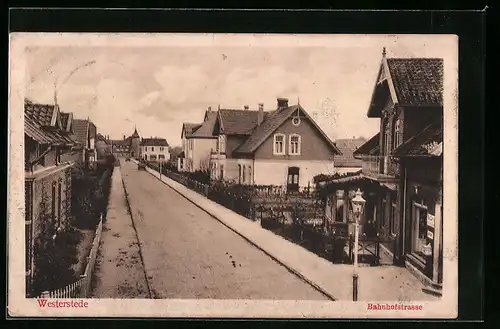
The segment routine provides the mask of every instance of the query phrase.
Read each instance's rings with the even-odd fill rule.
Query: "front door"
[[[299,189],[299,168],[297,167],[290,167],[288,168],[287,187],[287,191],[290,192],[297,192]]]

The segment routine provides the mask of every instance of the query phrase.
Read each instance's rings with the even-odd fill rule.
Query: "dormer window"
[[[276,155],[284,155],[285,153],[284,147],[285,135],[283,134],[275,134],[274,137],[274,148],[273,153]]]
[[[292,155],[300,155],[301,149],[301,136],[297,134],[291,134],[289,138],[289,154]]]

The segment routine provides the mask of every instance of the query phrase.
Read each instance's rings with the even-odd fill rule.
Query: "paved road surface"
[[[142,250],[146,271],[154,298],[206,298],[229,299],[281,299],[304,300],[328,300],[325,296],[287,270],[264,253],[147,172],[137,170],[137,165],[131,162],[122,161],[122,175]]]

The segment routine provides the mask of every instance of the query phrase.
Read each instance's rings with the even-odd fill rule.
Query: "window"
[[[221,152],[225,152],[225,137],[224,135],[220,135],[219,138],[220,147],[219,147]]]
[[[161,154],[159,154],[158,157],[160,159],[165,159],[165,155]]]
[[[145,152],[147,152],[147,146],[145,146],[144,149]]]
[[[192,150],[193,148],[193,140],[191,139],[190,138],[188,143],[189,145],[189,149]]]
[[[156,155],[150,155],[150,160],[154,161],[155,160],[157,159]]]
[[[160,147],[160,152],[163,152],[164,151],[164,147]]]
[[[222,164],[220,167],[220,179],[223,179],[224,177],[224,167]]]
[[[242,174],[241,169],[241,165],[238,165],[238,169],[239,173],[238,178],[238,183],[241,184],[241,180]]]
[[[252,167],[250,166],[248,166],[248,180],[250,184],[253,184],[252,177]]]
[[[144,160],[148,160],[148,159],[147,155],[144,155]]]
[[[154,147],[155,146],[151,147],[151,151],[154,152]]]
[[[297,116],[292,119],[292,124],[295,126],[299,126],[300,124],[300,117]]]
[[[245,165],[243,165],[242,172],[242,182],[245,183],[246,183],[246,170]]]
[[[292,155],[300,155],[301,149],[301,139],[300,135],[295,134],[291,134],[293,135],[290,135],[289,148],[289,154]]]
[[[396,234],[396,224],[395,226],[397,219],[397,210],[395,200],[393,200],[391,207],[391,216],[390,229],[390,233],[392,234]]]
[[[281,155],[285,154],[284,153],[284,143],[285,135],[281,134],[277,134],[275,135],[274,136],[274,154]]]
[[[62,185],[60,181],[58,184],[58,211],[58,222],[57,220],[58,227],[61,226],[61,222],[62,204]]]

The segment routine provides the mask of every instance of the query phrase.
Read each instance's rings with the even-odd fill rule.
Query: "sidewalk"
[[[259,222],[253,222],[214,202],[163,175],[161,180],[166,184],[240,235],[306,281],[335,300],[352,301],[352,283],[353,265],[334,264],[295,244],[284,239],[265,229],[261,228]],[[440,299],[423,292],[424,285],[407,270],[403,268],[392,266],[380,266],[376,267],[358,267],[359,278],[358,285],[358,300],[363,301],[431,301]],[[149,168],[145,169],[160,180],[159,173]]]
[[[96,263],[94,278],[94,288],[91,295],[94,298],[150,298],[143,265],[141,260],[137,237],[128,210],[120,167],[115,167],[113,172],[111,189],[108,207],[107,218],[103,225],[102,235]]]

